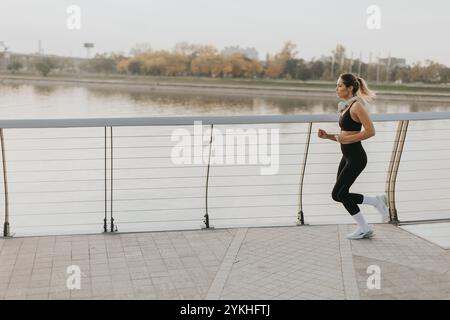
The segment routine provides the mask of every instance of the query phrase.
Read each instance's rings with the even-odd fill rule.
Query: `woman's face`
[[[351,98],[352,94],[352,90],[353,90],[352,86],[351,86],[347,88],[343,82],[341,78],[339,78],[337,82],[336,91],[338,97],[345,100]]]

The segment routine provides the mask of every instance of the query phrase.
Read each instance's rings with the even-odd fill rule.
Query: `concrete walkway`
[[[108,234],[73,236],[58,236],[0,239],[0,299],[281,299],[450,299],[450,251],[441,248],[406,231],[391,225],[374,225],[375,235],[371,240],[349,241],[344,237],[355,227],[347,225],[257,228],[116,234]],[[80,289],[68,290],[67,281],[75,278],[66,272],[71,264],[81,269]],[[69,285],[75,285],[77,281],[69,281]]]

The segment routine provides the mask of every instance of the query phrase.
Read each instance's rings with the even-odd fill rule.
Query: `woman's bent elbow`
[[[371,130],[367,132],[368,138],[374,137],[376,135],[375,130]]]

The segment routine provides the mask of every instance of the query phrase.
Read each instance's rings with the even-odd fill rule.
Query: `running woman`
[[[338,97],[344,101],[339,103],[338,110],[340,114],[339,123],[341,130],[340,134],[329,134],[323,129],[318,129],[318,134],[319,138],[332,140],[340,143],[342,154],[343,155],[338,169],[336,183],[332,192],[332,199],[338,202],[341,202],[357,223],[357,229],[352,233],[347,235],[347,238],[353,240],[365,238],[369,238],[373,235],[373,231],[366,221],[358,205],[359,204],[366,204],[374,206],[381,215],[382,222],[389,222],[389,217],[387,205],[387,200],[385,195],[370,197],[355,193],[350,193],[349,189],[366,166],[367,162],[367,157],[361,142],[374,136],[375,132],[374,126],[367,111],[364,109],[364,104],[372,100],[375,95],[368,87],[365,81],[361,78],[349,73],[341,74],[337,82],[336,92]],[[361,132],[361,126],[365,128]]]

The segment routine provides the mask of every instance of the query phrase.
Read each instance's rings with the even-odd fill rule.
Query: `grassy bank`
[[[230,89],[228,88],[238,89],[240,88],[248,90],[273,90],[278,91],[282,90],[291,91],[321,91],[329,93],[334,91],[335,87],[335,82],[320,81],[306,81],[290,80],[258,79],[217,78],[195,77],[172,77],[138,76],[115,74],[108,75],[94,74],[53,73],[46,77],[30,73],[11,74],[9,73],[0,73],[0,81],[11,81],[24,83],[31,82],[56,82],[109,84],[130,85],[169,86],[181,86],[201,88],[202,87],[209,88],[207,87]],[[379,93],[395,93],[409,95],[429,95],[450,96],[450,85],[410,84],[403,84],[399,85],[387,83],[377,84],[373,82],[368,82],[371,88]]]

